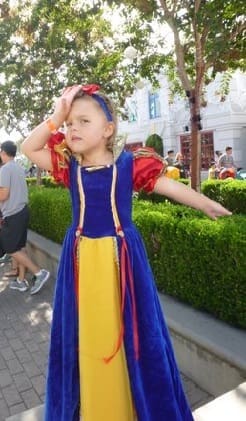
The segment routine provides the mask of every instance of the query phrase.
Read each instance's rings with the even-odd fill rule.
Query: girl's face
[[[114,128],[114,123],[108,122],[103,111],[97,103],[92,98],[77,98],[73,103],[66,122],[67,131],[66,134],[66,143],[72,152],[85,155],[99,150],[104,151],[106,150],[107,139],[113,134]]]

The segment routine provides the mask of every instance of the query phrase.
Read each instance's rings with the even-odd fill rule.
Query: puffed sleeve
[[[47,147],[50,149],[51,155],[52,165],[52,169],[51,173],[57,183],[63,184],[67,187],[69,187],[69,172],[70,152],[66,145],[65,140],[65,135],[61,132],[57,132],[54,134],[52,134],[47,143]]]
[[[165,173],[167,165],[167,162],[151,148],[147,147],[142,147],[144,148],[139,148],[133,151],[133,185],[134,191],[138,192],[143,189],[148,193],[151,193],[154,189],[155,184],[157,180],[161,175]]]

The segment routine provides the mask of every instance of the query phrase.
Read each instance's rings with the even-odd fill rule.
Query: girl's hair
[[[112,134],[107,140],[107,145],[108,150],[113,151],[113,148],[116,142],[116,137],[118,125],[118,122],[115,107],[113,103],[110,98],[103,93],[101,92],[97,92],[96,95],[100,97],[105,103],[112,117],[112,121],[114,124],[114,130]],[[74,101],[83,98],[92,100],[102,111],[104,111],[102,107],[100,106],[99,102],[94,99],[93,96],[87,94],[81,90],[75,96],[73,100]]]

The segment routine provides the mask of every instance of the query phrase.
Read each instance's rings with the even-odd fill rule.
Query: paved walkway
[[[0,421],[5,421],[6,417],[16,414],[40,405],[44,402],[45,378],[46,371],[50,324],[52,313],[52,298],[53,294],[54,280],[50,280],[39,293],[33,296],[29,295],[28,291],[23,293],[14,290],[10,290],[8,286],[9,282],[8,278],[4,277],[4,272],[10,269],[9,264],[1,264],[0,267]],[[214,398],[199,387],[187,377],[183,376],[184,386],[188,399],[193,410],[210,401]]]

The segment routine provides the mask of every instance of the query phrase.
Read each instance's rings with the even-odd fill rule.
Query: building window
[[[149,115],[150,119],[154,119],[159,117],[161,116],[160,107],[160,102],[158,93],[150,93],[149,96]]]
[[[137,120],[137,104],[135,100],[133,99],[127,100],[126,102],[127,112],[128,120],[131,124],[131,122],[136,122]]]
[[[201,169],[203,170],[207,170],[210,166],[211,161],[214,161],[214,146],[213,133],[212,131],[208,131],[206,132],[201,132]],[[192,135],[189,134],[185,135],[181,135],[180,138],[181,152],[184,158],[184,163],[187,168],[191,167],[190,166],[191,160],[191,136]]]

